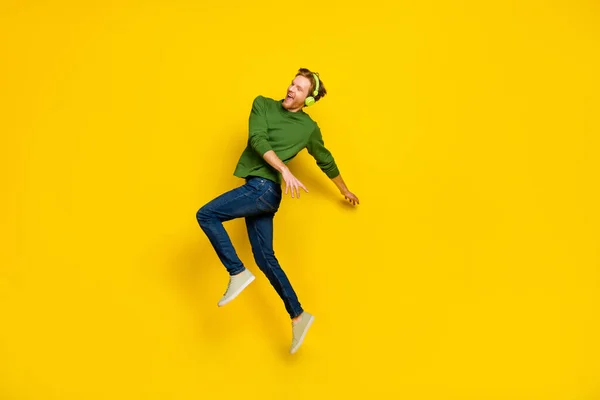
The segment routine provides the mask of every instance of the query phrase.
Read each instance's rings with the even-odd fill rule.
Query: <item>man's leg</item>
[[[290,353],[295,353],[302,343],[306,334],[314,319],[312,315],[304,311],[292,286],[287,276],[281,267],[274,253],[273,246],[273,227],[274,213],[264,214],[265,215],[250,216],[245,218],[252,249],[257,264],[261,270],[266,276],[284,303],[286,309],[292,320],[292,344],[290,349]]]
[[[287,276],[281,267],[274,253],[273,246],[273,224],[274,214],[271,213],[254,216],[250,216],[245,218],[247,228],[252,250],[256,263],[284,302],[286,310],[292,319],[298,317],[303,311],[296,294]]]
[[[238,256],[222,223],[237,218],[251,216],[261,212],[256,206],[257,199],[260,194],[260,183],[251,182],[218,196],[198,210],[196,217],[201,228],[207,236],[216,253],[230,275],[230,280],[226,292],[218,303],[219,306],[223,306],[232,300],[246,287],[254,280],[253,274],[245,268]]]

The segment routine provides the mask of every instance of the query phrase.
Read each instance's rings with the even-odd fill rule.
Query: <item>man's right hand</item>
[[[285,166],[283,167],[281,172],[283,180],[284,180],[286,185],[284,193],[287,195],[289,190],[291,193],[291,197],[294,198],[296,193],[298,198],[300,198],[300,188],[301,188],[308,193],[308,191],[304,185],[291,173],[289,169]]]
[[[308,194],[308,191],[304,185],[290,172],[286,164],[282,162],[273,150],[269,150],[263,154],[263,158],[274,168],[281,173],[282,177],[286,185],[285,192],[286,196],[290,190],[291,192],[291,196],[295,198],[295,193],[299,199],[300,195],[300,188],[304,189]]]

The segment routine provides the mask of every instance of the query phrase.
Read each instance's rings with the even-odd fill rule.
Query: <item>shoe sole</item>
[[[294,348],[291,349],[290,353],[292,354],[296,353],[302,344],[306,335],[314,320],[314,316],[311,316],[309,321],[306,326],[297,344]]]
[[[236,298],[248,285],[254,281],[255,277],[254,275],[251,275],[251,277],[235,292],[228,298],[224,300],[222,300],[218,302],[218,306],[221,307],[227,304]]]

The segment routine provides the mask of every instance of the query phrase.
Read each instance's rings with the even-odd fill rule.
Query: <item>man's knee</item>
[[[196,219],[200,225],[200,226],[204,226],[208,223],[213,219],[212,215],[206,207],[207,206],[202,206],[196,213]]]
[[[279,264],[275,255],[273,249],[263,246],[259,245],[257,246],[253,246],[252,250],[255,260],[257,264],[265,267],[275,268],[279,268]]]

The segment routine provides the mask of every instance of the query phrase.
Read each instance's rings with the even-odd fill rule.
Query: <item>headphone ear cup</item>
[[[315,102],[315,101],[314,97],[310,96],[305,99],[305,104],[306,106],[310,106],[314,104]]]

